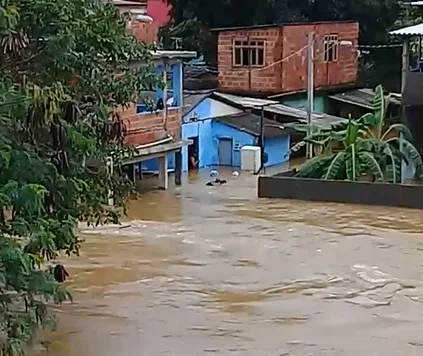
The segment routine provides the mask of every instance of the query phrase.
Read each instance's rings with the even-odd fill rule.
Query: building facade
[[[358,22],[321,22],[319,23],[296,23],[279,26],[274,25],[245,27],[239,28],[216,29],[218,36],[218,63],[220,90],[227,92],[257,94],[267,96],[290,93],[297,93],[305,91],[307,87],[307,34],[314,33],[315,38],[314,65],[314,84],[316,89],[327,88],[353,84],[357,81],[358,61],[358,54],[357,50],[359,27]]]
[[[181,149],[189,143],[181,138],[182,109],[183,105],[182,90],[183,74],[182,65],[182,59],[196,57],[196,52],[174,51],[157,51],[152,53],[158,74],[166,78],[166,72],[170,68],[173,73],[172,82],[174,88],[173,99],[170,104],[167,99],[167,84],[164,78],[164,88],[157,87],[155,93],[155,107],[149,107],[141,103],[134,103],[121,111],[127,130],[125,138],[125,143],[135,148],[135,153],[124,162],[130,166],[130,174],[135,180],[135,171],[137,167],[140,173],[143,162],[156,161],[158,165],[159,179],[159,187],[164,189],[168,188],[168,175],[169,157],[173,158],[175,163],[176,181],[180,183],[180,173],[182,168]],[[162,101],[162,106],[157,105]]]

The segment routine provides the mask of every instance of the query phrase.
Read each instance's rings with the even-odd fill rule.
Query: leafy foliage
[[[47,312],[47,302],[60,303],[70,299],[70,293],[55,281],[50,262],[63,254],[78,254],[81,242],[77,234],[77,223],[81,220],[96,224],[111,222],[116,223],[123,212],[125,199],[133,187],[121,170],[122,157],[128,150],[123,144],[125,125],[117,109],[136,99],[140,91],[156,83],[156,77],[151,66],[150,49],[127,33],[124,20],[112,5],[90,0],[2,0],[0,5],[0,41],[2,49],[0,53],[0,356],[21,355],[25,342],[30,341],[37,326],[52,320]],[[105,162],[108,156],[114,159],[113,173],[107,170]],[[115,208],[106,205],[110,190],[114,192]]]
[[[312,132],[291,149],[294,153],[307,144],[311,144],[319,154],[302,166],[297,175],[301,177],[329,179],[351,180],[356,181],[361,179],[365,175],[372,177],[373,181],[384,181],[396,183],[401,182],[401,165],[402,159],[408,164],[414,165],[417,176],[421,177],[423,173],[423,164],[420,155],[411,142],[412,138],[411,134],[406,126],[401,124],[396,124],[386,127],[385,122],[387,110],[390,100],[390,95],[384,96],[383,88],[379,85],[375,91],[373,107],[373,113],[365,114],[357,120],[348,120],[332,125],[331,128],[311,127],[304,125],[297,128],[301,132]]]

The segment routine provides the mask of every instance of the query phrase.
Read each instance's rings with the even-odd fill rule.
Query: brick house
[[[359,26],[357,22],[346,21],[342,22],[297,23],[282,25],[267,25],[238,28],[229,28],[215,29],[218,35],[218,62],[220,89],[224,91],[246,94],[267,95],[273,95],[287,93],[297,93],[305,91],[307,86],[307,34],[315,33],[315,89],[343,86],[356,83],[358,67],[358,55],[356,47],[358,43]]]

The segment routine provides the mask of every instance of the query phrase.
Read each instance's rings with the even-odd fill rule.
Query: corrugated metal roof
[[[334,94],[329,96],[330,99],[362,107],[368,109],[373,109],[374,90],[366,88],[361,89],[353,90],[341,93]],[[390,102],[392,104],[397,105],[401,105],[401,99],[394,96],[392,96]]]
[[[219,117],[214,119],[214,120],[237,129],[248,133],[257,137],[261,135],[261,117],[257,115],[249,113],[242,113],[242,114]],[[265,137],[279,137],[288,135],[295,131],[291,128],[281,124],[276,121],[265,118],[263,121],[264,127],[264,133]]]
[[[416,25],[407,27],[393,31],[390,32],[390,35],[407,36],[423,36],[423,23]]]
[[[278,101],[245,97],[237,96],[236,95],[214,92],[214,96],[222,98],[229,102],[248,108],[259,108],[263,106],[264,111],[292,118],[300,122],[305,123],[307,122],[307,111],[291,107],[287,105],[280,104]],[[314,124],[322,126],[329,126],[332,124],[345,120],[346,119],[325,114],[313,113],[312,117]]]

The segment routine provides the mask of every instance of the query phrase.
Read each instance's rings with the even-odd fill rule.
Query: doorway
[[[187,139],[194,141],[193,142],[193,144],[189,145],[188,148],[188,158],[187,156],[188,162],[188,170],[191,170],[199,168],[199,143],[198,136],[196,137],[191,137]]]
[[[229,138],[220,138],[219,141],[218,153],[219,159],[219,165],[224,166],[232,166],[232,160],[233,144],[233,140]]]

